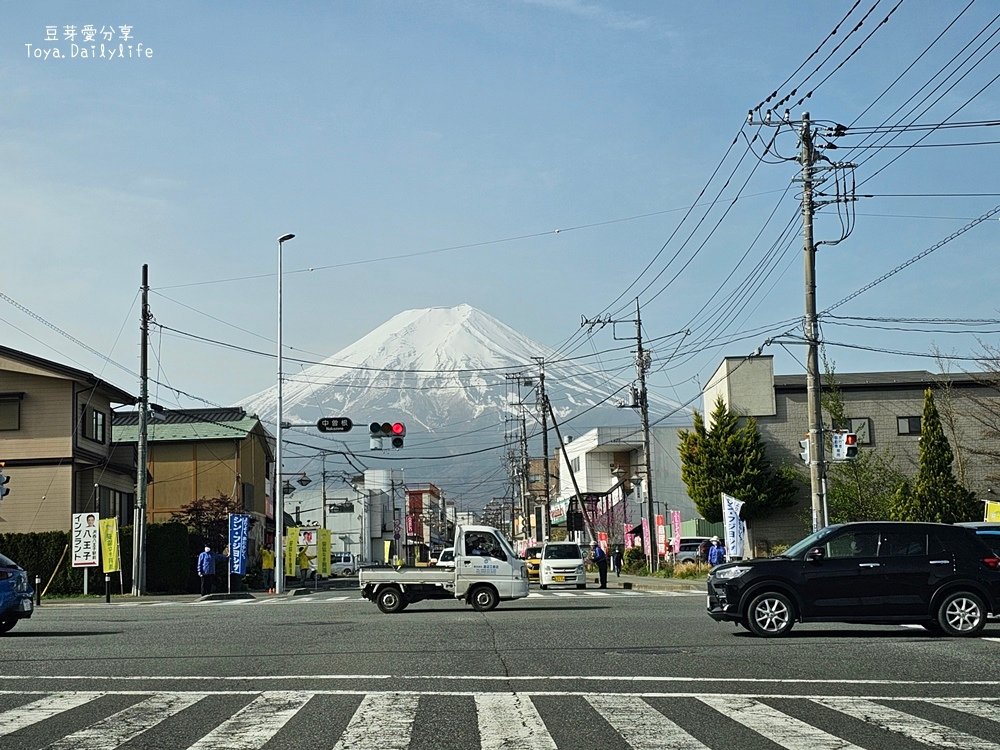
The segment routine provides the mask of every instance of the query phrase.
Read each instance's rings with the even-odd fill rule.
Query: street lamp
[[[275,499],[275,594],[282,594],[285,589],[284,552],[283,547],[284,525],[284,492],[281,484],[283,409],[282,396],[283,392],[282,325],[282,255],[283,243],[294,238],[295,234],[289,233],[278,237],[277,270],[277,384],[275,474],[273,488]]]

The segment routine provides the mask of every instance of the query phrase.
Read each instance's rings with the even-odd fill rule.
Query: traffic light
[[[802,449],[799,454],[802,461],[806,464],[810,464],[810,441],[808,437],[804,439],[799,441],[800,448]]]
[[[4,463],[0,461],[0,500],[1,502],[10,491],[6,485],[10,482],[10,477],[4,471]]]
[[[383,438],[390,438],[390,444],[393,449],[403,448],[406,431],[405,423],[398,422],[372,422],[370,425],[370,448],[373,450],[381,450],[383,446],[382,442]]]
[[[855,459],[858,455],[858,448],[859,448],[857,435],[854,433],[848,433],[844,435],[845,453],[845,459]]]

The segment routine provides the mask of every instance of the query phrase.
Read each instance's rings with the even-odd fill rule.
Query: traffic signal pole
[[[813,167],[815,159],[809,113],[803,113],[801,131],[802,203],[805,299],[804,333],[808,349],[806,367],[808,423],[809,427],[809,468],[810,478],[812,531],[817,531],[824,526],[824,492],[825,462],[821,402],[821,388],[819,368],[819,343],[816,307],[815,246],[813,239]]]

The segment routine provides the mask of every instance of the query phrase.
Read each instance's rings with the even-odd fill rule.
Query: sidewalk
[[[660,591],[695,592],[702,593],[706,591],[706,584],[704,579],[677,579],[623,574],[617,577],[609,571],[607,583],[609,589],[628,589],[640,591]],[[587,584],[589,588],[599,584],[599,578],[594,574],[588,573]]]

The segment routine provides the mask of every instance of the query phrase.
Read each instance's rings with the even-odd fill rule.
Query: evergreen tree
[[[762,518],[775,510],[793,504],[794,485],[789,478],[774,471],[769,460],[755,420],[751,417],[744,420],[728,409],[720,396],[712,413],[712,427],[709,431],[701,414],[695,411],[692,430],[679,430],[680,444],[681,476],[700,514],[710,522],[722,521],[721,493],[725,493],[744,501],[743,519]]]
[[[892,511],[894,520],[924,521],[947,523],[974,520],[982,514],[973,494],[959,483],[955,477],[952,468],[954,457],[949,443],[944,433],[932,391],[927,388],[924,399],[919,450],[919,469],[911,487],[905,483],[901,485],[894,498]]]

